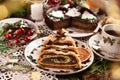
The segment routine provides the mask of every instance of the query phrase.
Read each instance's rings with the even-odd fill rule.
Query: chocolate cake
[[[91,11],[89,9],[85,8],[82,7],[79,11],[80,11],[81,15],[76,17],[72,17],[71,21],[72,19],[71,23],[72,21],[72,25],[70,26],[76,27],[82,29],[90,30],[94,30],[97,26],[98,20],[97,21],[97,16]]]
[[[51,8],[46,12],[45,19],[46,24],[52,29],[59,29],[69,27],[69,25],[70,17],[65,16],[64,13],[65,15],[65,10],[63,8],[59,7],[55,7]]]
[[[86,8],[77,6],[71,6],[67,4],[68,5],[54,7],[49,9],[46,13],[45,20],[46,24],[52,29],[58,29],[70,27],[76,27],[82,29],[94,30],[96,27],[98,22],[97,17],[92,11]]]

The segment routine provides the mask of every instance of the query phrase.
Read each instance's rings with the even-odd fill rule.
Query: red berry
[[[24,29],[22,28],[20,28],[18,29],[13,33],[17,36],[18,36],[24,32]]]
[[[12,37],[12,35],[10,33],[5,35],[5,39],[11,39]]]
[[[16,38],[18,39],[15,39],[15,43],[17,44],[20,43],[20,39]]]
[[[21,34],[20,31],[21,30],[17,30],[13,33],[17,36],[19,36]]]
[[[24,32],[24,28],[20,28],[18,29],[20,33],[23,33]]]
[[[54,0],[54,3],[57,4],[61,1],[59,0]]]
[[[31,30],[30,29],[27,33],[27,35],[32,36],[33,35],[33,31]]]
[[[24,39],[25,42],[29,42],[30,41],[30,37],[29,36],[25,36]]]

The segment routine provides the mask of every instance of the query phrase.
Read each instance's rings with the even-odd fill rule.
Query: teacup
[[[106,52],[106,54],[107,54],[114,57],[120,58],[120,25],[114,24],[107,24],[103,26],[102,31],[102,36],[101,34],[102,38],[100,41],[100,44],[101,50]]]

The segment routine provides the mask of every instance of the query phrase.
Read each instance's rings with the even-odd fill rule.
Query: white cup
[[[106,54],[107,54],[114,57],[120,58],[120,25],[112,24],[107,24],[103,26],[102,31],[102,39],[100,40],[100,44],[101,50],[106,52]],[[114,33],[119,33],[117,35]]]

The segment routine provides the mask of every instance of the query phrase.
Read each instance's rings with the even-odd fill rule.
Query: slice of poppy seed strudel
[[[55,50],[51,51],[53,50],[49,51],[43,51],[40,56],[40,57],[37,62],[38,62],[39,66],[42,67],[51,68],[66,69],[80,69],[81,67],[81,62],[79,58],[77,57],[79,56],[77,56],[72,52],[65,53],[57,51],[53,51]]]
[[[37,61],[39,67],[47,68],[51,68],[64,69],[72,69],[72,70],[76,69],[80,69],[81,67],[81,61],[77,54],[76,46],[75,42],[71,37],[64,35],[64,32],[60,31],[58,31],[57,34],[51,35],[49,35],[47,39],[44,42],[44,44],[40,51],[40,55],[38,60]]]

